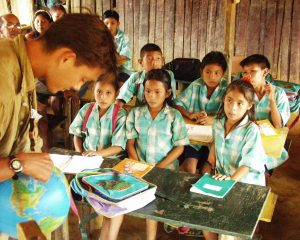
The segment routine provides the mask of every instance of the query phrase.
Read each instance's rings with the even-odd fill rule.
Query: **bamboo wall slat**
[[[116,2],[116,9],[120,15],[121,28],[130,38],[132,45],[133,67],[139,71],[138,61],[140,48],[147,42],[154,42],[160,46],[165,56],[166,62],[178,57],[190,57],[202,59],[207,52],[214,50],[225,52],[225,41],[227,9],[230,0],[114,0],[71,0],[71,12],[80,12],[80,3],[101,15],[106,10],[112,7],[113,3]],[[300,83],[300,0],[242,0],[237,5],[235,35],[234,56],[247,56],[251,54],[258,53],[266,55],[270,61],[272,75],[279,79]]]

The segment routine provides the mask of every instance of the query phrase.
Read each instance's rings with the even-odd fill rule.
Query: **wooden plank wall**
[[[140,48],[146,43],[153,42],[161,47],[165,56],[165,61],[168,62],[177,57],[190,57],[202,59],[207,52],[214,50],[225,52],[226,11],[229,0],[69,0],[68,5],[71,12],[86,12],[88,8],[92,13],[96,13],[101,16],[106,9],[113,8],[120,13],[120,28],[128,34],[132,44],[133,67],[140,71],[138,61]],[[241,0],[237,7],[235,41],[235,56],[245,56],[256,53],[265,54],[271,62],[271,72],[274,77],[293,82],[300,83],[300,0]]]

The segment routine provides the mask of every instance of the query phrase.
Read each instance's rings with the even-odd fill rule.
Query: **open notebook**
[[[211,143],[213,141],[212,130],[212,126],[210,125],[200,125],[190,124],[186,124],[188,135],[190,140],[203,142],[207,143]]]
[[[55,166],[65,173],[68,173],[73,174],[78,173],[84,170],[85,169],[92,169],[99,168],[103,162],[103,158],[100,156],[88,156],[70,155],[50,154],[50,157],[53,162]]]

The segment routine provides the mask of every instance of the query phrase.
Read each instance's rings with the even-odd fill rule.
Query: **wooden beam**
[[[229,82],[231,81],[232,62],[232,58],[234,54],[234,50],[235,32],[235,28],[236,8],[236,4],[240,1],[234,0],[228,0],[227,8],[226,25],[225,47],[225,51],[227,55],[228,61],[227,77]]]
[[[18,236],[18,240],[29,240],[36,239],[43,240],[47,240],[46,236],[44,235],[37,224],[34,220],[31,220],[27,222],[23,222],[19,224],[18,223],[17,230]]]

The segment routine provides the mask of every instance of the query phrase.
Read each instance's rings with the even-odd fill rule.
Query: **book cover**
[[[189,190],[192,192],[198,193],[218,198],[223,198],[232,188],[235,185],[236,181],[234,180],[225,180],[221,181],[213,179],[211,175],[207,173],[206,173],[194,184],[193,184],[191,189]]]
[[[122,173],[131,174],[138,178],[141,178],[149,172],[155,166],[144,162],[142,162],[127,158],[123,159],[123,160],[113,167],[113,169]]]
[[[200,125],[190,124],[186,124],[186,126],[188,134],[190,140],[203,142],[207,143],[211,143],[213,141],[212,130],[212,126],[210,125]]]

